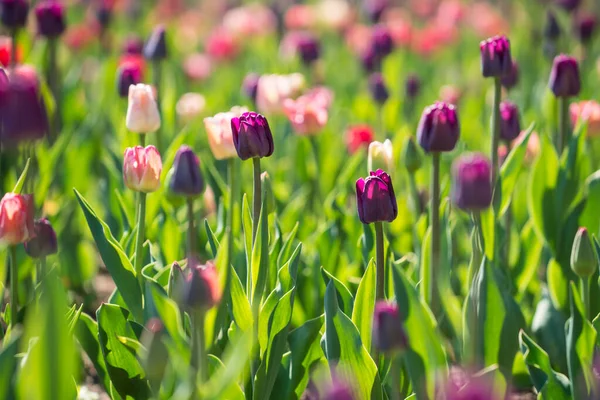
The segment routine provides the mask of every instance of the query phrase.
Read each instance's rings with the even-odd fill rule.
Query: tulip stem
[[[439,219],[440,197],[440,153],[436,152],[432,152],[432,169],[431,192],[431,204],[430,215],[431,219],[430,223],[431,229],[431,250],[429,274],[427,284],[427,296],[425,300],[428,304],[432,305],[434,294],[434,280],[437,275],[437,270],[439,269],[440,255],[440,223]]]
[[[190,261],[195,255],[195,233],[194,220],[193,199],[187,199],[188,228],[187,237],[187,251],[188,267],[190,267]]]
[[[230,158],[227,165],[228,169],[229,199],[229,209],[227,215],[227,226],[226,231],[228,248],[227,246],[226,261],[225,265],[226,267],[226,272],[225,293],[229,292],[231,280],[231,266],[233,255],[234,240],[233,227],[234,223],[235,197],[235,158]]]
[[[11,325],[12,327],[16,326],[18,310],[18,280],[17,257],[17,250],[16,246],[10,246],[10,291]]]
[[[567,97],[559,97],[558,100],[560,109],[559,110],[559,125],[560,123],[559,132],[559,140],[558,144],[559,158],[567,144],[569,133],[569,102]]]
[[[41,284],[41,282],[46,272],[47,267],[45,266],[47,265],[46,258],[47,257],[43,256],[39,259],[38,270],[36,271],[36,275],[37,285]]]
[[[208,380],[208,363],[205,338],[205,315],[204,311],[195,310],[190,312],[191,321],[191,343],[192,347],[190,364],[191,368],[191,380],[192,390],[195,394],[198,374],[200,377],[200,383],[202,384]]]
[[[255,156],[252,160],[253,160],[253,177],[254,181],[253,192],[253,217],[252,242],[254,246],[256,240],[256,236],[258,228],[261,206],[261,184],[260,173],[261,175],[260,158]]]
[[[580,282],[582,295],[582,299],[584,306],[585,317],[589,322],[590,318],[590,278],[588,277],[581,277]]]
[[[421,207],[421,206],[418,189],[416,183],[415,177],[414,174],[409,172],[408,176],[409,180],[409,184],[412,198],[414,211],[416,213],[417,217],[421,215],[423,211]]]
[[[510,204],[504,216],[505,220],[505,248],[504,246],[505,256],[506,267],[508,271],[510,268],[510,264],[511,242],[512,220],[512,214]]]
[[[146,193],[140,192],[138,195],[138,210],[137,233],[136,239],[135,262],[135,269],[138,279],[142,293],[144,293],[144,282],[142,274],[143,262],[143,248],[145,225],[146,203]]]
[[[310,136],[309,139],[312,148],[315,165],[315,174],[313,178],[313,183],[315,198],[320,201],[321,200],[319,180],[320,163],[319,162],[319,152],[317,140],[315,136]]]
[[[57,50],[58,40],[53,38],[48,40],[48,57],[46,69],[46,81],[48,85],[55,102],[55,110],[54,115],[51,121],[49,135],[51,140],[55,140],[60,130],[61,122],[61,107],[59,81],[57,63]]]
[[[383,105],[378,105],[377,115],[378,121],[378,131],[382,141],[385,139],[384,122]]]
[[[376,300],[383,300],[385,297],[385,263],[384,246],[384,242],[383,227],[382,222],[375,222],[376,244]]]
[[[494,99],[493,104],[492,127],[492,133],[491,152],[490,156],[492,167],[492,177],[491,175],[492,188],[495,188],[498,172],[498,151],[500,136],[500,113],[501,91],[502,90],[500,77],[496,77],[494,80]]]

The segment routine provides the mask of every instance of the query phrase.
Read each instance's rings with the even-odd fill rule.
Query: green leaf
[[[481,212],[480,216],[481,220],[481,224],[484,241],[484,245],[485,255],[489,260],[493,260],[495,256],[496,237],[496,220],[494,211],[493,207],[489,207],[489,208]]]
[[[78,191],[74,189],[75,194],[84,213],[89,227],[103,261],[106,267],[110,273],[123,299],[134,316],[137,321],[143,321],[142,295],[132,264],[116,239],[113,237],[107,224],[98,217],[89,204]]]
[[[222,389],[221,395],[223,399],[238,400],[245,400],[245,396],[240,386],[233,380],[229,385]],[[225,371],[225,366],[220,359],[213,355],[209,353],[208,357],[210,376],[214,376],[216,374],[223,374]]]
[[[341,304],[341,308],[346,315],[351,315],[354,305],[354,299],[351,293],[344,284],[325,269],[321,267],[321,273],[324,281],[327,286],[330,282],[334,283],[337,295],[337,303]]]
[[[0,352],[0,398],[6,399],[10,398],[11,381],[15,375],[15,371],[17,364],[17,360],[16,356],[21,338],[21,333],[14,331],[10,338],[6,338],[1,351]]]
[[[567,377],[553,370],[551,364],[548,354],[523,331],[521,331],[519,337],[520,347],[531,379],[538,393],[552,394],[552,399],[561,400],[566,400],[570,399],[570,384]]]
[[[106,367],[98,339],[98,324],[88,314],[82,314],[78,320],[75,331],[76,338],[88,357],[92,362],[97,373],[104,387],[104,389],[108,391],[110,387],[110,378],[106,370]]]
[[[20,194],[24,185],[26,181],[30,164],[30,158],[28,158],[21,174],[12,192],[18,194]]]
[[[527,146],[531,135],[535,127],[535,123],[532,123],[527,130],[523,138],[511,151],[502,165],[500,172],[502,198],[499,215],[503,216],[509,207],[515,187],[523,165],[527,151]]]
[[[264,293],[268,279],[269,267],[268,231],[268,216],[266,212],[266,199],[263,198],[256,235],[256,239],[252,251],[251,271],[252,281],[252,293],[249,293],[252,299],[252,303],[256,302],[260,302]]]
[[[210,227],[208,220],[205,219],[204,223],[207,234],[208,242],[210,246],[213,258],[216,258],[219,245],[219,242],[214,233]]]
[[[291,352],[291,361],[290,370],[291,380],[289,390],[290,391],[285,398],[291,398],[293,392],[299,399],[308,383],[308,372],[315,359],[321,358],[322,352],[318,340],[322,326],[323,328],[324,319],[323,315],[319,317],[306,321],[303,325],[291,331],[288,337],[288,341]],[[314,349],[317,351],[310,351]]]
[[[363,344],[358,330],[351,320],[338,306],[335,283],[331,280],[327,286],[325,297],[325,309],[327,358],[332,368],[335,364],[336,372],[340,378],[352,384],[357,400],[378,399],[383,399],[381,383],[376,365]]]
[[[180,351],[184,353],[187,347],[181,314],[178,305],[166,295],[160,286],[154,282],[150,282],[149,285],[154,303],[154,306],[162,323],[172,339],[177,345]]]
[[[435,392],[435,382],[438,374],[445,374],[447,369],[446,356],[438,335],[434,318],[428,307],[421,301],[416,289],[406,278],[399,266],[393,265],[393,272],[394,290],[397,302],[401,308],[401,315],[408,340],[408,346],[404,356],[413,389],[419,399],[433,399]]]
[[[123,337],[138,340],[131,322],[128,318],[130,313],[121,307],[105,303],[97,310],[98,332],[99,341],[109,376],[114,387],[122,398],[129,396],[138,399],[145,399],[149,397],[149,388],[145,376],[145,371],[135,355],[127,345],[123,344],[119,337]]]
[[[235,269],[232,269],[231,292],[231,312],[234,320],[239,329],[243,332],[251,331],[253,324],[252,310],[248,299],[245,293],[239,278]]]
[[[250,208],[248,202],[247,195],[244,193],[242,201],[242,224],[244,235],[244,239],[246,258],[246,273],[248,274],[250,270],[252,261],[252,218]],[[248,292],[248,282],[253,278],[251,274],[248,276],[246,276],[246,289]],[[251,292],[247,294],[251,297]]]
[[[365,348],[371,349],[371,345],[372,325],[375,305],[376,289],[376,269],[374,260],[371,259],[365,271],[358,288],[352,314],[352,320],[357,327]]]

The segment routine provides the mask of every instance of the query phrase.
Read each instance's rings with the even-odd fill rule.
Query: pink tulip
[[[127,148],[124,155],[123,172],[123,176],[125,184],[129,189],[139,192],[147,193],[156,191],[160,185],[160,176],[162,169],[162,163],[160,155],[156,147],[151,145],[146,147],[138,146],[131,148]]]
[[[16,245],[27,241],[35,236],[34,227],[34,208],[33,195],[22,195],[14,193],[6,193],[0,202],[0,246],[5,245]]]
[[[231,111],[219,113],[212,117],[204,118],[204,123],[207,133],[209,145],[215,158],[219,160],[237,157],[238,155],[233,140],[231,124],[232,118],[237,117],[248,111],[245,107],[233,107]]]
[[[587,101],[582,101],[570,104],[570,112],[572,124],[574,127],[579,123],[587,123],[587,137],[596,137],[600,135],[600,104],[592,100]]]

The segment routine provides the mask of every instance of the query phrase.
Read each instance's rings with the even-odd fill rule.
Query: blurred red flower
[[[356,125],[349,127],[346,131],[345,138],[349,154],[353,154],[362,148],[366,150],[374,138],[374,131],[370,126],[365,124]]]
[[[221,27],[213,31],[206,41],[206,51],[208,55],[219,61],[234,59],[238,53],[239,49],[234,37],[230,32]]]
[[[2,67],[7,68],[11,62],[12,42],[11,38],[6,36],[0,36],[0,63]],[[20,48],[18,46],[16,54],[17,62],[20,62],[22,58],[22,53]]]

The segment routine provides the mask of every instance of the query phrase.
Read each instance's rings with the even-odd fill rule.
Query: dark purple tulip
[[[388,8],[389,4],[389,0],[366,0],[364,3],[364,9],[370,20],[375,23],[379,22],[384,11]]]
[[[355,400],[354,394],[350,387],[344,384],[338,382],[334,382],[330,388],[325,392],[322,398],[324,400]]]
[[[25,0],[0,0],[0,19],[5,27],[12,29],[20,28],[25,26],[27,20],[27,16],[29,9],[29,3]]]
[[[360,60],[363,68],[367,73],[371,73],[377,69],[380,61],[378,56],[373,48],[369,48],[360,55]]]
[[[381,352],[387,352],[395,350],[401,350],[406,348],[408,340],[405,333],[399,313],[398,306],[384,301],[380,301],[375,305],[373,325],[373,346]]]
[[[361,178],[356,181],[356,189],[357,205],[359,217],[362,223],[367,224],[386,221],[391,223],[397,216],[398,212],[397,203],[390,176],[385,171],[379,170],[370,172],[370,176],[365,179]]]
[[[455,106],[442,102],[438,102],[425,108],[421,117],[417,131],[417,138],[420,145],[426,152],[445,152],[452,151],[455,147],[460,135],[460,130],[458,117]]]
[[[250,73],[245,76],[242,85],[242,91],[247,97],[251,99],[253,103],[256,101],[257,92],[258,86],[258,82],[261,76],[255,73]]]
[[[561,33],[561,30],[557,20],[553,12],[548,10],[546,17],[546,23],[544,29],[544,37],[551,41],[558,39]]]
[[[581,89],[581,85],[578,62],[575,58],[562,54],[555,57],[552,68],[548,85],[556,97],[569,97],[578,95]]]
[[[317,38],[313,35],[309,33],[301,35],[297,40],[296,47],[297,45],[297,51],[302,61],[305,65],[309,65],[320,58],[320,44]]]
[[[369,78],[369,89],[372,97],[374,101],[380,105],[382,105],[386,102],[389,97],[389,93],[384,81],[381,73],[376,72],[372,74]]]
[[[169,189],[172,194],[192,198],[201,195],[204,191],[205,185],[200,168],[200,163],[198,157],[188,145],[184,145],[179,148],[172,168],[169,174]]]
[[[390,54],[393,50],[394,45],[393,40],[389,31],[386,26],[380,25],[376,25],[373,29],[371,39],[371,46],[377,58],[381,60]]]
[[[510,142],[516,139],[520,133],[520,120],[518,107],[514,104],[508,101],[505,101],[500,104],[500,138],[505,141]]]
[[[48,220],[44,218],[34,221],[34,230],[35,236],[24,244],[25,250],[28,255],[33,258],[42,258],[57,253],[58,247],[56,233]]]
[[[43,138],[49,130],[49,123],[43,97],[40,91],[39,79],[35,70],[29,66],[22,66],[10,72],[8,83],[0,86],[0,111],[2,119],[2,135],[1,140],[4,145],[15,146],[24,141],[35,140]]]
[[[220,302],[220,297],[219,280],[213,261],[208,261],[205,265],[201,265],[196,262],[192,262],[190,266],[190,271],[185,281],[184,287],[185,287],[183,299],[183,303],[191,309],[205,311],[213,307]]]
[[[54,0],[40,2],[35,8],[35,12],[39,34],[48,38],[55,38],[61,35],[65,31],[66,27],[63,4]]]
[[[158,25],[153,31],[144,48],[143,54],[146,59],[154,61],[166,59],[168,55],[167,48],[164,25]]]
[[[122,53],[125,55],[142,55],[143,53],[144,43],[142,39],[136,36],[132,36],[127,38],[123,44]]]
[[[556,5],[568,11],[573,11],[577,9],[580,5],[581,4],[581,0],[555,0]]]
[[[453,177],[452,192],[452,199],[457,207],[466,211],[480,211],[490,207],[492,200],[491,165],[486,156],[476,153],[472,153],[461,157],[454,162],[452,172]]]
[[[267,119],[262,115],[255,112],[245,112],[239,117],[232,118],[231,123],[234,144],[236,148],[238,155],[242,160],[246,160],[250,158],[265,157],[272,155],[274,148],[274,144],[272,134]]]
[[[518,82],[519,78],[519,68],[518,64],[514,59],[512,62],[511,69],[509,73],[501,77],[501,82],[502,86],[508,90],[509,90],[516,86]]]
[[[500,398],[495,394],[493,386],[490,383],[483,379],[472,379],[465,384],[460,386],[452,383],[448,384],[444,394],[446,400],[499,400]]]
[[[574,32],[576,37],[583,43],[588,43],[592,39],[595,29],[597,21],[594,15],[586,14],[577,16],[574,21]]]
[[[504,36],[496,36],[483,41],[480,44],[481,62],[481,70],[484,77],[501,77],[510,73],[512,66],[512,62],[510,48],[510,41]]]
[[[112,20],[112,8],[109,2],[104,0],[101,0],[99,5],[97,6],[96,13],[96,18],[103,32],[106,29]]]
[[[129,93],[129,88],[131,85],[135,85],[142,82],[142,75],[143,75],[141,67],[139,63],[131,62],[124,62],[119,68],[117,72],[117,87],[118,93],[121,98],[127,98]]]
[[[408,76],[405,82],[405,92],[406,96],[410,99],[413,99],[417,97],[420,91],[421,87],[421,81],[417,74],[413,74]]]

